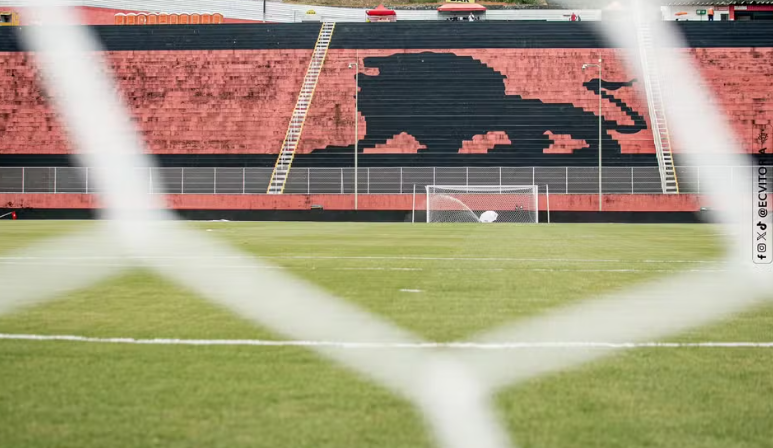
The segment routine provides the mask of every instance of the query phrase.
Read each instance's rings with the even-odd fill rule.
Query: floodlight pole
[[[602,187],[602,148],[603,144],[602,133],[602,124],[603,120],[602,109],[602,92],[601,88],[602,82],[602,64],[601,66],[602,59],[599,59],[598,69],[599,71],[599,93],[598,97],[599,101],[599,139],[598,143],[599,153],[599,162],[598,166],[599,174],[598,178],[599,186],[599,190],[598,194],[599,198],[599,211],[602,212],[602,198],[603,194]]]
[[[602,205],[603,196],[602,185],[602,150],[603,146],[602,139],[602,125],[603,121],[602,108],[602,59],[598,59],[598,64],[583,64],[582,69],[584,70],[589,67],[597,67],[599,75],[598,80],[598,98],[599,102],[598,107],[598,124],[599,128],[598,133],[598,210],[602,211],[603,206]]]
[[[354,150],[354,209],[358,211],[358,90],[359,60],[356,61],[358,62],[350,63],[348,67],[355,69],[355,101],[354,124],[355,143]]]

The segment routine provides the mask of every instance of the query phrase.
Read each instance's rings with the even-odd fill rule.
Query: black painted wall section
[[[391,23],[338,23],[331,44],[331,49],[440,49],[481,48],[607,48],[611,44],[600,39],[593,22],[540,22],[518,21],[477,22],[473,23],[434,21],[406,21]],[[320,28],[320,23],[297,23],[293,24],[247,24],[124,26],[93,26],[92,28],[108,51],[172,50],[295,49],[312,49]],[[671,24],[681,31],[689,47],[773,47],[773,22],[674,22]],[[16,35],[19,28],[0,27],[0,52],[21,51]]]
[[[179,25],[91,26],[92,30],[102,43],[103,48],[110,51],[177,50],[230,50],[269,49],[313,49],[320,30],[320,23],[257,24]],[[18,39],[18,30],[25,28],[0,27],[0,52],[22,51]]]
[[[274,167],[277,158],[276,154],[225,154],[223,155],[154,155],[155,163],[161,167]],[[446,167],[451,166],[444,156],[430,157],[411,155],[401,155],[398,163],[393,157],[374,155],[360,156],[359,166],[364,167],[406,166],[425,167]],[[0,155],[0,167],[66,167],[77,166],[74,159],[66,155]],[[332,155],[316,158],[312,155],[297,155],[292,166],[301,168],[310,167],[353,167],[353,153]],[[479,154],[459,154],[454,159],[454,166],[473,167],[506,166],[537,166],[532,164],[511,165],[507,160],[483,157]],[[654,153],[629,158],[607,161],[605,166],[657,166]],[[559,159],[547,159],[540,166],[596,166],[598,162],[587,161]],[[773,154],[763,158],[752,154],[752,159],[767,165],[773,164]],[[676,153],[675,164],[680,167],[692,165],[683,157]],[[721,166],[720,161],[712,162],[712,155],[705,155],[702,162],[708,166]],[[741,161],[745,166],[749,163]]]
[[[426,147],[413,156],[411,166],[457,166],[470,155],[458,154],[463,142],[490,132],[505,132],[511,143],[494,146],[485,154],[475,155],[478,163],[487,162],[490,167],[499,164],[510,166],[594,166],[598,164],[598,116],[568,103],[548,103],[505,93],[504,75],[472,57],[445,53],[423,52],[407,54],[402,53],[384,57],[368,57],[364,59],[364,67],[378,69],[378,75],[360,74],[359,110],[367,123],[367,135],[359,143],[359,148],[372,148],[403,132],[409,134]],[[622,125],[613,120],[604,120],[603,147],[602,157],[605,165],[645,165],[657,163],[654,154],[622,154],[620,144],[607,131],[615,131],[625,134],[634,134],[648,128],[643,117],[614,96],[614,90],[633,87],[634,81],[603,82],[601,96],[623,112],[633,121],[632,125]],[[547,135],[547,131],[586,141],[589,146],[569,154],[544,154],[554,141]],[[354,144],[346,147],[330,147],[317,149],[311,156],[297,158],[296,167],[311,163],[318,166],[333,154],[347,154],[349,160],[354,150]],[[584,86],[598,95],[598,79],[587,81]],[[402,154],[393,156],[392,166],[399,166],[406,156]],[[371,154],[363,154],[363,161],[366,165],[374,160]],[[439,79],[439,74],[450,74]]]

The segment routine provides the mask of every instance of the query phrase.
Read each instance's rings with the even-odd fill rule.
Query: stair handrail
[[[282,162],[282,156],[288,146],[288,139],[292,131],[292,124],[298,110],[298,106],[304,95],[304,88],[308,79],[311,78],[309,74],[315,62],[319,43],[325,33],[329,24],[330,28],[329,33],[331,36],[335,27],[335,22],[322,22],[317,40],[313,51],[292,113],[290,119],[290,123],[281,146],[280,151],[274,166],[267,190],[267,194],[271,194],[272,187],[277,174],[277,169],[280,165],[285,166],[291,166],[294,159],[295,151],[300,140],[305,123],[305,119],[311,104],[311,100],[303,113],[298,113],[303,119],[298,130],[298,135],[293,144],[289,161]],[[309,99],[313,98],[319,79],[319,71],[316,76],[312,90],[309,95]],[[320,73],[329,48],[329,40],[321,59],[319,66]],[[286,185],[288,173],[284,179],[279,194],[282,194]]]
[[[653,88],[653,81],[650,76],[650,65],[648,55],[649,49],[644,39],[644,35],[645,27],[652,40],[649,25],[642,17],[639,8],[639,3],[636,2],[634,17],[636,21],[637,36],[637,40],[642,72],[644,77],[645,90],[655,146],[661,181],[661,191],[667,194],[667,182],[666,165],[661,138],[665,135],[671,154],[672,165],[676,191],[678,194],[678,183],[675,164],[673,162],[673,149],[667,129],[667,124],[665,110],[663,110],[663,121],[666,126],[665,133],[661,132],[661,126],[657,118]],[[656,62],[654,61],[655,70],[659,69]],[[662,107],[663,105],[662,96],[660,100]],[[659,82],[657,87],[661,88]]]

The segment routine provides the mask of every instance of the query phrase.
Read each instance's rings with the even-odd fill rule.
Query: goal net
[[[427,222],[446,223],[459,222],[538,223],[538,189],[537,185],[519,186],[453,186],[427,185],[426,190],[427,196],[426,200]]]

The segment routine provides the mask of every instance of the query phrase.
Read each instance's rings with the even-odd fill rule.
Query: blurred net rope
[[[138,171],[152,167],[152,160],[145,156],[101,55],[99,45],[86,27],[60,25],[78,23],[63,1],[29,1],[42,26],[24,27],[22,35],[28,50],[35,53],[42,77],[78,151],[80,164],[100,168],[97,179],[103,215],[97,231],[76,233],[43,241],[18,251],[19,256],[46,258],[67,255],[73,257],[123,257],[185,287],[251,321],[294,340],[396,344],[393,348],[374,350],[343,350],[334,346],[313,346],[314,350],[410,400],[420,410],[438,446],[449,448],[502,448],[515,445],[495,411],[492,398],[497,389],[550,372],[567,369],[627,348],[624,343],[651,341],[738,313],[768,299],[773,277],[768,266],[753,264],[748,246],[751,200],[744,190],[752,180],[732,183],[723,178],[707,187],[720,224],[725,225],[726,258],[717,263],[717,271],[683,273],[550,311],[543,315],[496,328],[473,339],[477,343],[534,342],[534,347],[512,352],[492,351],[405,350],[399,344],[422,344],[421,338],[280,270],[268,270],[269,262],[242,252],[217,239],[179,223],[157,195],[148,195]],[[673,132],[693,164],[700,167],[702,151],[723,156],[728,166],[743,157],[722,117],[695,82],[700,75],[678,50],[680,37],[664,22],[651,22],[653,35],[658,35],[664,49],[657,52],[662,84],[675,93],[666,98]],[[103,264],[84,269],[76,264],[50,267],[44,280],[34,264],[1,265],[0,280],[5,287],[0,298],[0,313],[5,313],[85,287],[121,272],[126,266]],[[598,30],[620,47],[636,52],[637,44],[629,22],[601,22]],[[594,342],[609,344],[592,350],[573,347],[546,350],[537,343]],[[208,259],[218,259],[236,257],[255,269],[231,270],[214,266]],[[619,2],[632,10],[631,17],[647,16],[645,2]],[[175,264],[162,262],[167,257],[175,257]]]

